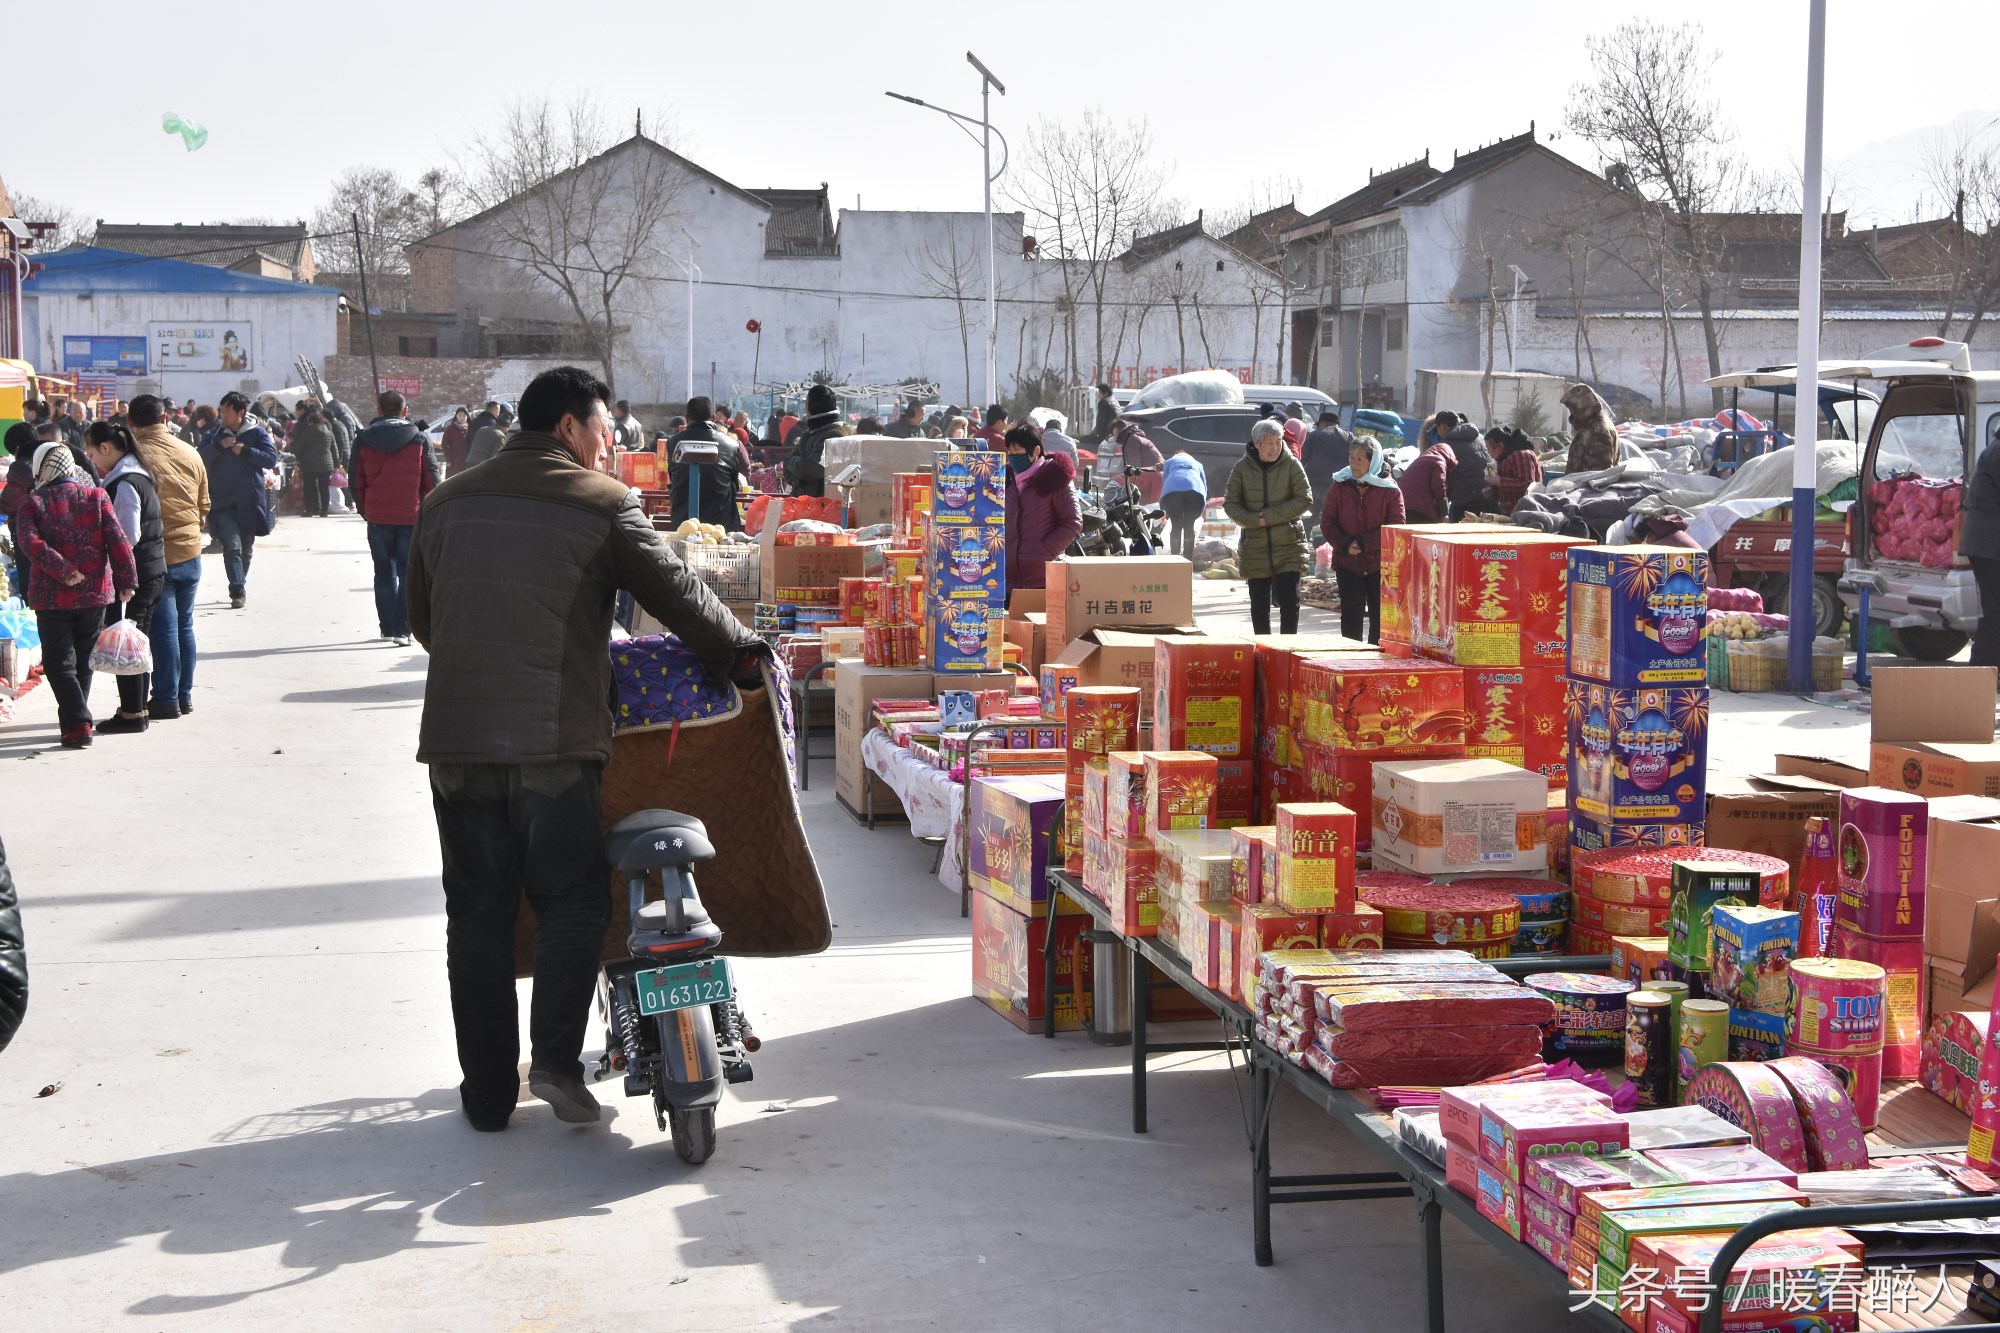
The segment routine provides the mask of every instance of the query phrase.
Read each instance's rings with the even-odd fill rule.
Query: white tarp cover
[[[1242,404],[1245,400],[1241,383],[1234,375],[1226,371],[1210,369],[1168,376],[1149,383],[1127,406],[1127,411],[1199,404]]]

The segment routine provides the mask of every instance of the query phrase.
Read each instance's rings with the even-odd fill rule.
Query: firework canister
[[[1652,990],[1640,990],[1627,996],[1624,1072],[1637,1089],[1640,1108],[1657,1108],[1671,1105],[1674,1085],[1673,1070],[1673,1015],[1671,1002],[1667,996]]]
[[[1802,1123],[1789,1085],[1764,1064],[1726,1061],[1702,1066],[1684,1091],[1684,1103],[1699,1105],[1753,1135],[1755,1147],[1793,1172],[1809,1170]]]
[[[1866,1169],[1870,1164],[1865,1134],[1868,1129],[1841,1079],[1823,1064],[1809,1057],[1790,1056],[1767,1063],[1766,1067],[1783,1079],[1791,1090],[1802,1121],[1809,1164],[1813,1171]]]
[[[1634,983],[1583,973],[1548,973],[1527,977],[1523,984],[1552,1001],[1556,1011],[1543,1027],[1550,1052],[1580,1059],[1621,1055],[1624,1048],[1626,1025],[1626,997],[1639,988]]]
[[[1687,1088],[1700,1068],[1726,1060],[1729,1010],[1726,1004],[1711,1000],[1687,999],[1673,1013],[1676,1060],[1675,1079],[1677,1088]]]
[[[1838,897],[1836,849],[1833,821],[1819,816],[1805,821],[1805,840],[1794,904],[1801,917],[1800,958],[1833,956]]]
[[[1879,787],[1864,787],[1841,792],[1837,854],[1838,893],[1837,922],[1843,927],[1878,940],[1923,939],[1927,868],[1928,802],[1923,797]]]
[[[1522,914],[1518,899],[1508,892],[1466,885],[1436,885],[1424,887],[1379,887],[1360,890],[1361,900],[1383,912],[1384,937],[1425,941],[1427,947],[1457,947],[1464,944],[1501,940],[1511,941],[1519,929]]]
[[[1866,1129],[1876,1125],[1880,1094],[1887,978],[1881,966],[1852,959],[1819,958],[1797,960],[1790,970],[1786,1050],[1817,1060],[1833,1072],[1847,1090]]]

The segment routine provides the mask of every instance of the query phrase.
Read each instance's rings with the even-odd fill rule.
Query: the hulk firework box
[[[1707,678],[1706,660],[1708,557],[1704,551],[1683,548],[1586,546],[1569,550],[1567,664],[1571,677],[1623,688],[1703,683]]]
[[[931,528],[1003,526],[1006,507],[1006,455],[995,452],[940,452],[934,455],[932,478]]]
[[[1838,892],[1837,925],[1878,940],[1922,940],[1924,936],[1928,838],[1928,802],[1920,796],[1879,787],[1861,787],[1840,793],[1837,856]]]
[[[1421,587],[1413,590],[1411,641],[1416,655],[1470,667],[1534,667],[1561,670],[1564,660],[1568,549],[1584,544],[1578,539],[1513,530],[1502,533],[1468,533],[1432,527],[1417,536],[1410,577]]]
[[[1566,687],[1565,708],[1570,741],[1570,792],[1575,846],[1585,846],[1576,836],[1575,821],[1585,821],[1614,830],[1624,826],[1697,826],[1705,819],[1709,691],[1704,687],[1622,689],[1574,680]]]
[[[1461,753],[1467,736],[1463,669],[1443,664],[1409,661],[1330,658],[1309,660],[1300,666],[1303,740],[1356,753],[1420,755]]]
[[[1761,879],[1757,869],[1725,860],[1675,860],[1671,867],[1671,895],[1667,933],[1670,960],[1686,971],[1706,973],[1709,967],[1712,914],[1717,905],[1732,902],[1745,905],[1758,903]]]

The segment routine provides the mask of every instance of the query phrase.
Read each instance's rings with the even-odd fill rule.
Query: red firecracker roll
[[[1790,868],[1787,862],[1771,856],[1714,846],[1628,849],[1619,848],[1572,853],[1571,878],[1576,892],[1603,902],[1662,908],[1671,902],[1671,866],[1674,861],[1725,862],[1750,866],[1760,874],[1760,906],[1784,907],[1789,900]]]
[[[1486,888],[1435,884],[1423,886],[1394,885],[1362,887],[1360,898],[1383,913],[1384,936],[1410,941],[1429,941],[1442,948],[1511,938],[1518,932],[1521,914],[1518,900],[1511,894]]]

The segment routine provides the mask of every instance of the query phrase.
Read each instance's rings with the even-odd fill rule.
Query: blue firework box
[[[1785,1053],[1786,1016],[1782,1012],[1774,1014],[1731,1007],[1728,1026],[1728,1060],[1740,1062],[1746,1061],[1759,1062],[1782,1058]]]
[[[1000,670],[1003,657],[1004,610],[980,601],[939,602],[931,603],[931,664],[933,672],[991,672]]]
[[[969,600],[1004,605],[1006,598],[1006,546],[1004,525],[995,523],[932,527],[929,536],[925,562],[928,596],[947,601]]]
[[[1006,505],[1006,454],[988,451],[984,452],[937,452],[933,461],[931,522],[933,526],[1004,525]]]
[[[1585,845],[1577,840],[1576,820],[1611,826],[1627,824],[1668,826],[1700,823],[1705,817],[1709,692],[1706,686],[1623,689],[1571,679],[1565,688],[1565,709],[1570,739],[1569,783],[1573,846]]]
[[[1616,848],[1633,849],[1705,845],[1705,824],[1699,821],[1686,822],[1672,821],[1667,822],[1627,821],[1615,823],[1597,821],[1572,813],[1569,822],[1570,846],[1574,851],[1597,851]]]
[[[1583,546],[1569,551],[1567,632],[1567,664],[1570,677],[1625,688],[1659,685],[1698,685],[1706,683],[1707,587],[1711,570],[1706,552],[1689,548],[1642,546]]]
[[[1717,905],[1711,913],[1709,935],[1710,995],[1731,1004],[1732,1009],[1784,1014],[1789,995],[1788,970],[1799,949],[1800,915],[1796,912],[1753,905]]]

